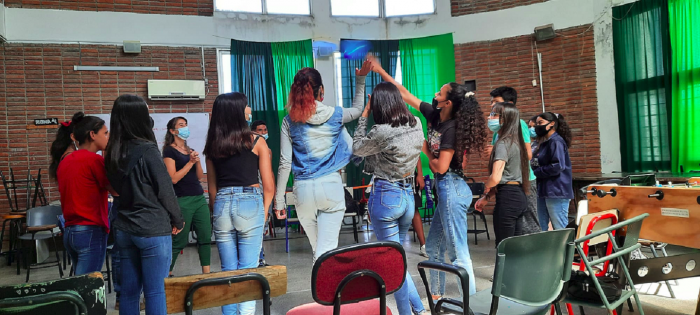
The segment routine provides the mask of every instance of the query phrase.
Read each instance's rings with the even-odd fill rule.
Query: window
[[[372,17],[379,17],[379,0],[331,0],[331,12],[333,16],[349,16]]]
[[[296,15],[310,15],[310,0],[215,0],[215,9],[218,11],[244,12],[262,14],[273,14]]]
[[[331,0],[331,11],[333,16],[347,16],[370,17],[393,17],[424,14],[431,14],[435,13],[435,0]],[[385,9],[381,13],[380,8]]]
[[[219,50],[218,55],[218,60],[219,88],[219,94],[229,93],[232,92],[232,84],[231,63],[231,59],[230,50]]]
[[[404,16],[408,15],[429,14],[433,14],[435,11],[435,7],[434,0],[385,0],[385,15],[388,17]]]

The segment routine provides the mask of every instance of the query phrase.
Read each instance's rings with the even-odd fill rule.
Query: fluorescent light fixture
[[[144,72],[159,72],[159,67],[135,67],[113,66],[82,66],[74,65],[74,71],[121,71]]]

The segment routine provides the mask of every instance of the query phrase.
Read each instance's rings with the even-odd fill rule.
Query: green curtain
[[[394,75],[397,67],[398,49],[399,43],[395,40],[372,40],[370,52],[379,60],[383,67],[389,74]],[[342,98],[343,107],[352,107],[352,103],[355,95],[355,68],[360,69],[364,60],[354,60],[342,59],[341,64]],[[346,168],[347,186],[361,186],[363,178],[365,185],[369,183],[371,176],[363,173],[364,162],[356,166],[352,161]],[[377,74],[373,72],[367,76],[365,84],[366,85],[365,94],[369,94],[371,94],[374,87],[382,81],[381,77]],[[355,129],[357,125],[357,121],[344,124],[351,136],[354,135]],[[368,129],[373,125],[373,118],[370,116],[368,123]],[[364,95],[362,100],[366,103],[367,99],[366,95]]]
[[[452,33],[442,35],[420,38],[400,40],[399,47],[401,63],[402,83],[410,92],[420,99],[426,102],[431,103],[436,92],[445,84],[455,81],[455,62],[453,38]],[[423,170],[424,175],[432,174],[429,168],[427,158],[421,154]],[[422,125],[425,133],[427,130],[427,123],[424,117],[417,111],[410,107],[411,112],[421,119]]]
[[[299,70],[306,67],[314,67],[312,44],[311,40],[298,41],[271,43],[272,56],[274,67],[274,75],[276,86],[276,118],[273,123],[268,123],[269,126],[274,126],[276,137],[273,138],[271,134],[267,142],[274,151],[280,149],[280,140],[279,135],[282,121],[287,114],[285,107],[287,105],[288,97],[294,77]],[[279,153],[273,161],[275,173],[279,162]],[[292,187],[293,176],[290,176],[287,186]]]
[[[671,169],[670,131],[669,124],[671,115],[670,46],[668,23],[668,0],[641,0],[630,4],[613,8],[613,37],[616,89],[622,161],[622,170],[626,172],[653,171],[667,171]]]
[[[673,159],[672,163],[673,171],[678,172],[682,169],[686,172],[694,170],[700,170],[700,0],[669,0],[669,7],[668,7],[672,56],[671,76],[672,82],[672,153]]]

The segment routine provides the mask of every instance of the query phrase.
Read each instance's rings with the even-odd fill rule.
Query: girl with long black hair
[[[398,88],[391,83],[383,82],[375,87],[369,102],[359,120],[353,139],[353,155],[360,157],[365,157],[364,172],[375,176],[368,204],[368,210],[374,230],[378,240],[392,241],[402,244],[414,216],[414,166],[418,163],[424,140],[423,130],[420,121],[409,112],[402,99]],[[425,311],[410,275],[407,272],[405,284],[394,294],[400,315],[411,315],[411,304],[417,307],[416,312],[421,313]],[[370,112],[374,119],[375,125],[367,132],[367,123]]]
[[[77,119],[84,117],[84,112],[78,112],[68,121],[60,123],[59,128],[56,133],[55,139],[52,143],[50,150],[51,159],[51,163],[49,167],[49,174],[50,178],[55,179],[59,164],[67,155],[78,149],[74,141],[71,137]]]
[[[203,273],[210,273],[211,241],[212,230],[210,213],[209,209],[200,180],[205,178],[198,153],[187,146],[186,140],[190,135],[187,119],[183,117],[174,117],[167,124],[167,131],[162,152],[164,163],[172,179],[172,182],[185,223],[184,232],[173,236],[172,261],[170,267],[170,275],[172,275],[176,260],[180,252],[184,249],[188,242],[190,227],[193,226],[197,236],[199,258]]]
[[[165,298],[164,280],[168,275],[172,252],[172,235],[176,235],[182,231],[184,224],[170,176],[163,162],[153,131],[153,121],[150,117],[147,104],[141,97],[134,95],[122,95],[115,100],[111,113],[110,126],[112,130],[105,154],[105,164],[109,181],[120,196],[113,228],[117,230],[115,240],[120,251],[121,265],[121,273],[120,314],[139,314],[139,297],[143,290],[147,315],[163,315],[167,314]]]
[[[489,177],[485,183],[486,189],[485,195],[476,202],[475,209],[481,212],[492,196],[496,194],[496,203],[494,211],[494,228],[496,236],[496,245],[506,238],[522,234],[523,223],[522,219],[528,206],[527,197],[529,190],[529,169],[528,152],[523,139],[519,111],[512,103],[496,103],[492,110],[499,118],[498,139],[493,148],[489,162]]]
[[[263,230],[275,189],[269,148],[263,137],[254,134],[249,127],[251,112],[247,97],[241,93],[235,92],[219,95],[214,102],[204,153],[206,157],[209,199],[210,206],[213,211],[213,228],[223,271],[258,267],[263,238]],[[223,305],[222,309],[223,315],[253,315],[255,311],[255,300],[238,304]],[[258,173],[262,181],[262,188],[258,179]]]
[[[426,247],[430,260],[442,262],[446,253],[451,263],[466,269],[469,274],[469,295],[476,293],[473,269],[467,239],[467,213],[472,201],[472,193],[464,178],[462,171],[463,158],[466,154],[484,152],[487,136],[485,119],[473,92],[469,92],[465,86],[454,82],[444,84],[436,94],[432,105],[421,101],[388,74],[377,60],[371,57],[373,68],[384,80],[393,84],[398,88],[404,101],[421,112],[428,122],[428,134],[422,150],[429,159],[429,165],[437,180],[438,203],[426,243]],[[431,271],[431,289],[434,300],[444,295],[445,277],[444,272]]]
[[[569,154],[569,148],[571,144],[571,132],[563,115],[547,112],[539,115],[536,120],[535,131],[538,137],[539,146],[535,157],[536,161],[532,162],[534,172],[537,177],[538,205],[539,222],[543,231],[547,231],[550,220],[555,230],[566,228],[569,222],[568,213],[570,201],[574,198],[572,179],[572,166]]]
[[[58,181],[62,209],[65,222],[64,244],[73,264],[75,275],[81,275],[97,271],[101,271],[105,258],[107,244],[107,238],[110,229],[108,207],[108,192],[111,188],[107,179],[103,157],[96,153],[106,148],[109,138],[107,127],[102,119],[94,116],[86,116],[80,111],[74,115],[71,122],[72,132],[66,138],[70,141],[62,141],[66,143],[77,144],[78,148],[63,158],[59,165],[55,175]]]

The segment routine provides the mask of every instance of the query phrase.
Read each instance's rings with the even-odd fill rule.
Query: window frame
[[[309,15],[303,14],[279,13],[269,13],[267,6],[267,0],[261,0],[262,10],[260,13],[256,12],[237,11],[219,10],[217,8],[217,2],[225,0],[214,0],[213,4],[214,6],[214,12],[231,13],[240,13],[245,14],[264,15],[279,16],[283,17],[285,16],[294,17],[309,17],[313,16],[313,10],[312,12],[313,7],[312,2],[314,0],[308,0],[309,10]],[[249,1],[251,0],[246,0]]]
[[[329,2],[330,10],[330,14],[331,18],[355,18],[378,19],[400,18],[407,17],[411,17],[427,15],[437,15],[437,0],[432,0],[433,6],[433,11],[430,13],[422,13],[402,15],[390,16],[386,15],[386,0],[377,0],[378,5],[379,7],[378,16],[371,16],[349,15],[334,15],[332,5],[333,7],[332,1],[328,0]]]
[[[219,94],[223,94],[226,93],[225,87],[226,85],[224,84],[225,80],[225,74],[223,66],[223,56],[227,56],[231,57],[230,50],[231,49],[217,48],[217,67],[218,75],[217,73],[218,79],[218,86]]]

